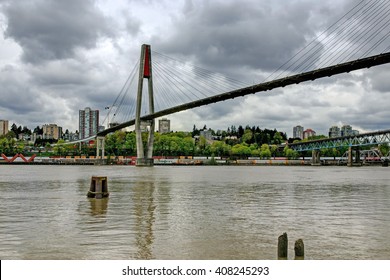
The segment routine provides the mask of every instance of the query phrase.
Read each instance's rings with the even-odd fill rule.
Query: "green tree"
[[[57,144],[53,147],[53,151],[55,155],[62,156],[66,155],[65,142],[63,139],[59,139],[61,140],[58,140]]]
[[[129,132],[131,133],[127,133],[125,137],[123,146],[124,154],[129,156],[132,155],[136,155],[136,136],[134,132]],[[156,136],[159,137],[160,133],[159,135],[158,132]]]
[[[252,156],[251,155],[252,151],[251,150],[247,145],[241,144],[237,144],[232,147],[231,152],[233,156],[244,157]]]
[[[284,149],[284,153],[287,158],[290,159],[294,159],[298,158],[298,152],[296,152],[296,151],[292,149],[287,146]]]
[[[198,150],[200,155],[205,155],[207,143],[206,138],[202,136],[199,137],[198,146],[197,144]]]
[[[389,154],[390,148],[389,144],[381,144],[380,146],[379,144],[379,149],[381,153],[383,156],[387,156]]]
[[[267,158],[267,159],[271,157],[271,152],[270,148],[268,144],[262,144],[260,148],[260,157],[263,158]]]
[[[277,156],[278,146],[274,144],[272,145],[270,145],[270,148],[271,154],[274,158],[275,157]]]
[[[260,155],[260,151],[258,145],[256,143],[252,143],[249,147],[251,151],[251,156],[254,157],[259,157]]]
[[[5,138],[0,138],[0,153],[2,153],[6,155],[10,155],[11,153],[10,144],[8,139],[4,137]]]
[[[249,129],[245,129],[244,133],[242,137],[242,142],[245,143],[249,144],[253,143],[253,134],[251,130]]]
[[[113,133],[106,136],[105,140],[105,144],[106,150],[108,155],[121,155],[123,152],[125,146],[126,132],[122,131],[117,131]],[[88,151],[84,149],[84,154],[88,153]]]
[[[192,155],[193,155],[195,147],[194,140],[189,136],[182,138],[182,147],[183,155],[187,156]]]
[[[279,145],[280,144],[283,142],[283,138],[280,133],[281,132],[276,132],[273,137],[273,141],[272,139],[273,144]]]
[[[229,156],[231,151],[231,146],[222,141],[216,141],[212,143],[210,149],[211,153],[216,156]]]

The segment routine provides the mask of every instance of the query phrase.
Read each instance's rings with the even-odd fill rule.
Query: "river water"
[[[294,257],[294,241],[302,237],[305,244],[305,259],[390,259],[390,169],[383,167],[362,167],[356,168],[338,167],[276,166],[192,166],[188,167],[156,166],[152,168],[139,168],[131,166],[54,166],[0,165],[0,259],[7,259],[182,259],[277,259],[277,237],[287,231],[289,239],[289,259]],[[109,199],[97,200],[87,198],[91,176],[108,176]]]

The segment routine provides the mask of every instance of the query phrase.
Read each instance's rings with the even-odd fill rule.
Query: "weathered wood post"
[[[109,196],[108,189],[108,184],[107,177],[105,176],[93,176],[92,175],[91,180],[90,188],[87,194],[87,197],[92,198],[100,199],[104,197],[108,197]]]
[[[279,236],[278,241],[278,259],[281,260],[287,260],[288,254],[288,240],[287,233],[283,233],[283,234]]]
[[[295,260],[304,260],[304,244],[302,239],[297,239],[294,246],[295,256]]]

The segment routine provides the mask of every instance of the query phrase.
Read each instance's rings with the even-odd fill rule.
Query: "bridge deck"
[[[382,130],[384,131],[379,131],[351,136],[339,137],[322,139],[289,144],[289,147],[297,151],[301,151],[316,150],[327,148],[334,148],[356,146],[361,146],[374,145],[386,143],[390,143],[390,130]]]

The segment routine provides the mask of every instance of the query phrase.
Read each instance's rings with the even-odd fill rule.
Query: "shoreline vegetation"
[[[200,131],[194,124],[193,132],[185,132],[155,133],[153,150],[154,156],[154,165],[311,165],[312,151],[298,152],[289,147],[287,143],[293,143],[300,140],[287,138],[287,134],[267,129],[262,130],[258,127],[245,127],[239,126],[237,130],[234,126],[225,131],[214,131],[205,127]],[[10,135],[0,138],[0,164],[45,164],[78,165],[134,165],[136,158],[136,137],[135,132],[117,131],[105,137],[105,158],[97,157],[96,140],[83,143],[69,143],[62,139],[56,142],[36,143],[32,146],[22,141],[17,141],[12,135],[11,130]],[[338,148],[328,148],[320,150],[320,165],[346,165],[348,146]],[[390,145],[372,145],[364,148],[378,150],[377,156],[362,156],[362,164],[378,165],[384,162],[380,155],[387,155],[390,149]],[[143,133],[143,141],[146,142],[147,135]],[[326,136],[316,136],[317,140]],[[44,138],[39,141],[47,141]],[[310,138],[305,141],[314,139]]]
[[[311,157],[294,159],[290,159],[283,157],[278,157],[262,159],[257,157],[252,157],[237,159],[217,157],[194,157],[190,156],[174,157],[155,156],[154,159],[154,165],[159,166],[225,166],[229,165],[236,166],[270,166],[275,165],[279,166],[284,165],[299,166],[297,165],[308,166],[312,165]],[[12,161],[7,161],[4,157],[0,158],[0,164],[9,164],[50,165],[135,165],[136,157],[130,156],[105,156],[104,158],[92,156],[70,156],[62,157],[60,156],[44,157],[35,156],[33,161],[29,161],[29,157],[25,157],[21,155]],[[321,165],[329,165],[338,166],[347,164],[346,159],[338,157],[333,158],[325,157],[321,159]],[[375,160],[377,161],[365,161],[360,164],[362,165],[381,165],[382,161]],[[11,160],[9,156],[7,160]]]

